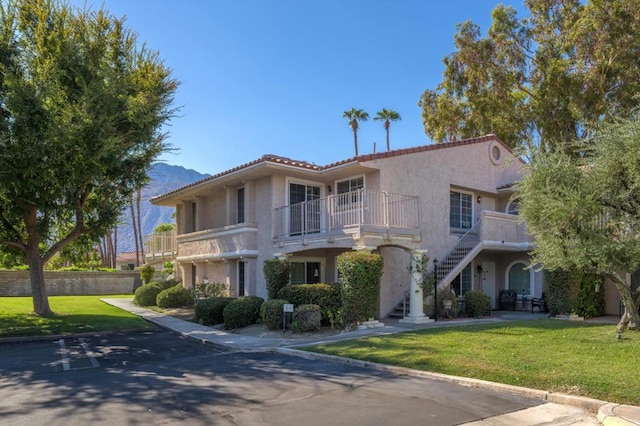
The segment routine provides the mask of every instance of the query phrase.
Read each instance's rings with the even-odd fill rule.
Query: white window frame
[[[451,188],[449,192],[450,192],[449,197],[449,213],[448,218],[450,229],[458,231],[462,231],[466,232],[474,226],[473,220],[475,212],[474,199],[474,195],[472,192]],[[457,193],[463,195],[468,195],[470,198],[470,202],[471,208],[469,226],[468,228],[458,226],[458,227],[451,226],[451,211],[452,207],[451,200],[451,193]],[[462,213],[460,210],[460,224],[462,224]]]

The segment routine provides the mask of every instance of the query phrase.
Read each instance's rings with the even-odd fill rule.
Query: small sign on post
[[[286,330],[286,318],[288,313],[291,313],[291,316],[293,316],[294,309],[294,305],[292,304],[283,304],[283,336]]]

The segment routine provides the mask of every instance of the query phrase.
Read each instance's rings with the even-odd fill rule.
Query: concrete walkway
[[[291,339],[281,338],[269,338],[246,336],[226,332],[166,315],[133,305],[132,299],[113,299],[103,298],[104,302],[134,314],[161,327],[172,331],[194,340],[228,350],[243,352],[278,352],[311,359],[323,358],[396,373],[460,384],[465,386],[487,388],[500,392],[506,392],[543,400],[547,403],[514,413],[510,413],[468,424],[477,426],[520,425],[590,425],[621,426],[640,425],[640,407],[608,403],[604,401],[543,391],[479,380],[420,371],[339,357],[296,350],[295,347],[306,346],[370,336],[391,334],[424,328],[457,326],[470,323],[469,319],[461,319],[427,323],[418,325],[402,324],[395,320],[384,320],[384,326],[316,338]],[[473,324],[525,319],[545,318],[546,314],[534,314],[522,311],[518,312],[502,311],[499,316],[473,320]],[[607,318],[605,322],[613,322],[616,318]],[[597,422],[595,417],[589,413],[597,413]]]

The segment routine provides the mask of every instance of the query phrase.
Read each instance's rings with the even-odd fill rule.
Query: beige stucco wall
[[[45,271],[45,280],[47,291],[50,296],[63,295],[89,295],[132,294],[137,287],[142,284],[139,272],[69,272]],[[29,271],[0,271],[0,296],[31,296],[31,291]]]

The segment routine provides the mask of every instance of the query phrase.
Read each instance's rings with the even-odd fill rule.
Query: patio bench
[[[512,311],[515,311],[516,304],[517,298],[517,294],[515,290],[508,289],[510,290],[501,290],[499,294],[499,305],[501,310],[505,310],[510,307]]]

